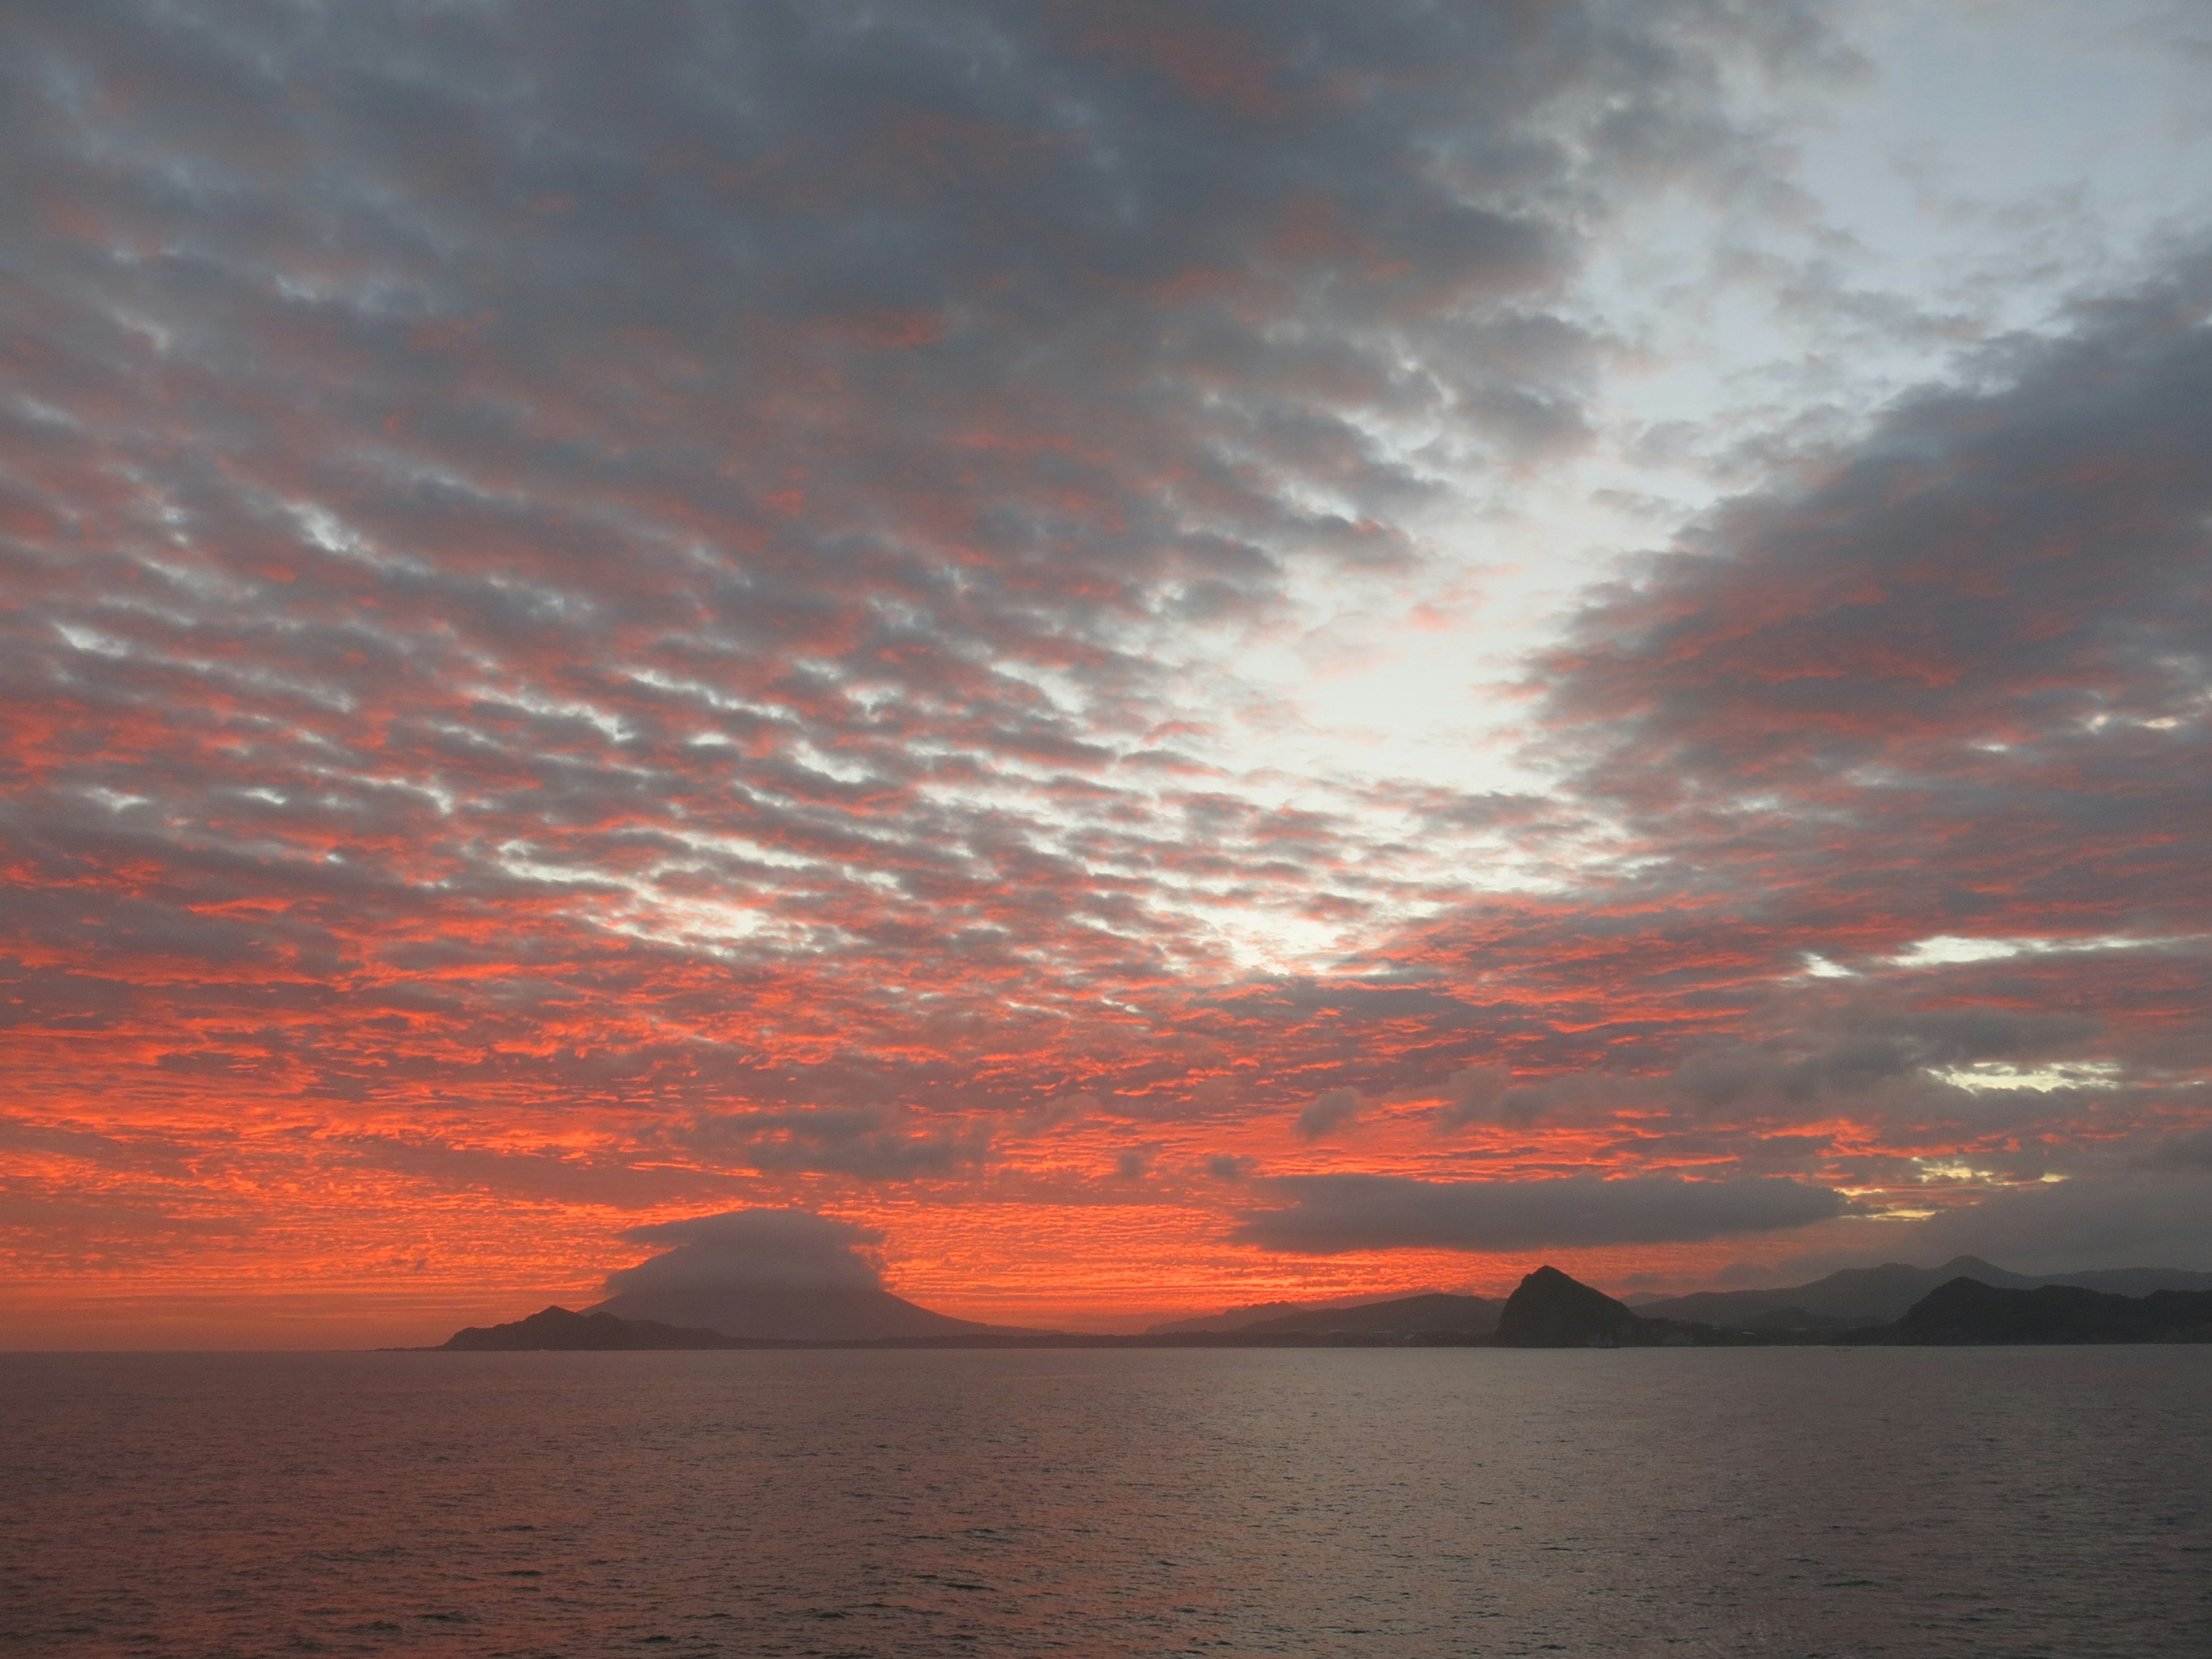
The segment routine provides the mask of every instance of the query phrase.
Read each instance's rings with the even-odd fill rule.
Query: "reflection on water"
[[[0,1356],[0,1647],[44,1654],[846,1655],[1113,1654],[1789,1656],[2205,1656],[2212,1640],[2212,1348],[1512,1352],[1448,1350],[226,1356]]]

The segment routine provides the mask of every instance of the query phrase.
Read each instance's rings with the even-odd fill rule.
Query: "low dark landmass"
[[[1501,1316],[1496,1343],[1506,1346],[1802,1346],[1817,1342],[1844,1346],[2212,1342],[2212,1290],[2159,1290],[2142,1296],[2125,1296],[2073,1285],[1999,1286],[1960,1274],[1933,1288],[1893,1321],[1854,1326],[1796,1307],[1766,1310],[1734,1327],[1659,1317],[1628,1307],[1547,1267],[1525,1278]]]
[[[2137,1297],[2074,1286],[1996,1287],[1961,1276],[1937,1288],[1870,1340],[1920,1345],[1954,1345],[2212,1342],[2212,1290],[2159,1291]]]
[[[2160,1268],[2119,1268],[2042,1275],[2020,1275],[1976,1257],[1961,1255],[1936,1268],[1921,1268],[1901,1263],[1841,1270],[1810,1284],[1771,1289],[1700,1292],[1674,1297],[1638,1300],[1633,1310],[1638,1315],[1730,1328],[1808,1331],[1848,1329],[1894,1322],[1929,1292],[1964,1277],[1993,1288],[2023,1291],[2051,1285],[2072,1286],[2136,1298],[2160,1291],[2212,1291],[2212,1273]]]
[[[818,1341],[1037,1334],[955,1318],[927,1309],[878,1287],[858,1285],[678,1285],[626,1291],[586,1310],[632,1322],[649,1322],[772,1339]]]
[[[1152,1325],[1142,1334],[1151,1336],[1248,1329],[1264,1323],[1274,1328],[1317,1328],[1340,1316],[1378,1306],[1416,1301],[1437,1292],[1402,1291],[1348,1296],[1311,1301],[1279,1300],[1232,1307],[1216,1314],[1182,1318]],[[1493,1307],[1503,1304],[1486,1297],[1456,1298],[1471,1302],[1491,1301]]]
[[[1284,1334],[1409,1336],[1448,1334],[1488,1335],[1497,1329],[1504,1304],[1495,1299],[1438,1292],[1346,1308],[1301,1311],[1236,1327],[1232,1334],[1246,1335]]]
[[[915,1336],[726,1336],[709,1329],[551,1307],[506,1325],[472,1325],[443,1344],[441,1352],[647,1352],[650,1349],[721,1349],[969,1347],[1779,1347],[1823,1344],[1848,1347],[1957,1347],[2024,1343],[2212,1343],[2212,1290],[2157,1290],[2144,1297],[2124,1297],[2075,1285],[1990,1285],[1960,1275],[1931,1291],[1894,1321],[1838,1329],[1838,1320],[1791,1307],[1754,1316],[1741,1325],[1714,1325],[1644,1314],[1553,1267],[1537,1267],[1501,1306],[1481,1297],[1415,1297],[1322,1314],[1302,1314],[1226,1332],[1146,1332],[1143,1336],[1096,1336],[1080,1332],[1010,1332],[986,1328]]]
[[[1794,1334],[1727,1329],[1681,1321],[1651,1317],[1547,1265],[1526,1276],[1503,1307],[1492,1346],[1531,1348],[1772,1345],[1794,1340]]]
[[[1680,1320],[1729,1328],[1759,1328],[1753,1322],[1766,1320],[1765,1328],[1812,1328],[1777,1322],[1792,1317],[1841,1321],[1843,1329],[1892,1322],[1936,1287],[1964,1275],[1992,1285],[2024,1288],[2039,1282],[1970,1256],[1960,1256],[1934,1269],[1899,1263],[1842,1270],[1809,1284],[1771,1289],[1704,1292],[1641,1303],[1635,1310],[1643,1316]]]
[[[526,1319],[489,1328],[467,1328],[438,1347],[411,1352],[497,1352],[844,1349],[848,1350],[1157,1348],[1286,1348],[1494,1346],[1490,1335],[1461,1330],[1400,1332],[1237,1330],[1132,1335],[1003,1329],[922,1336],[854,1338],[730,1337],[711,1331],[624,1320],[604,1313],[581,1314],[554,1306]]]
[[[518,1322],[487,1328],[466,1327],[441,1346],[449,1351],[628,1351],[711,1349],[729,1346],[731,1340],[711,1329],[680,1327],[651,1321],[623,1319],[606,1313],[580,1313],[554,1305]]]
[[[1810,1346],[1974,1346],[2041,1344],[2212,1342],[2212,1290],[2162,1290],[2133,1297],[2072,1285],[1996,1286],[1961,1274],[1927,1291],[1894,1320],[1838,1328],[1841,1320],[1792,1305],[1761,1310],[1733,1326],[1661,1317],[1630,1307],[1547,1265],[1528,1275],[1502,1306],[1486,1298],[1431,1294],[1358,1308],[1296,1315],[1231,1330],[1156,1331],[1137,1335],[1012,1331],[985,1327],[907,1335],[837,1338],[728,1336],[713,1329],[550,1307],[522,1321],[459,1331],[437,1351],[468,1352],[839,1349],[1165,1348],[1483,1346],[1531,1348]]]

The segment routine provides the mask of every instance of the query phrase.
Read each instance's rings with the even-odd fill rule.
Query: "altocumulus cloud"
[[[1474,902],[1391,949],[1400,978],[1491,1009],[1489,1054],[1430,1083],[1443,1132],[1609,1123],[1622,1108],[1674,1114],[1662,1138],[1624,1131],[1613,1149],[1650,1157],[1671,1137],[1703,1138],[1752,1162],[1790,1126],[1839,1118],[1859,1127],[1796,1146],[1830,1179],[1893,1179],[1950,1148],[2008,1180],[2087,1167],[2076,1146],[2093,1121],[2138,1151],[2202,1116],[2212,1047],[2203,996],[2212,945],[2212,261],[2195,251],[2141,286],[2081,305],[2047,337],[2008,340],[1894,404],[1852,442],[1800,459],[1789,480],[1726,501],[1587,604],[1565,645],[1533,665],[1547,750],[1571,775],[1572,797],[1615,828],[1626,860],[1583,871],[1568,900]],[[2090,1188],[2019,1212],[2057,1217]]]
[[[1157,987],[1224,969],[1218,921],[1310,904],[1382,918],[1431,871],[1411,846],[1362,869],[1357,814],[1268,805],[1206,753],[1223,644],[1296,623],[1299,584],[1413,581],[1431,556],[1420,525],[1462,484],[1583,441],[1594,337],[1562,297],[1611,205],[1665,179],[1740,173],[1746,146],[1711,113],[1727,62],[1790,63],[1813,37],[1799,9],[1771,5],[1235,4],[750,3],[706,9],[78,7],[9,21],[6,143],[45,205],[46,234],[9,250],[33,351],[17,367],[0,693],[16,755],[7,804],[26,944],[80,969],[23,975],[22,1017],[121,1030],[151,959],[193,962],[198,1015],[171,1023],[165,1064],[343,1096],[390,1092],[465,1055],[477,1085],[604,1098],[733,1093],[757,1105],[975,1097],[944,1049],[963,1006],[1034,1048],[1099,986]],[[727,1018],[732,991],[779,1021]]]
[[[1847,1200],[1835,1192],[1785,1179],[1757,1177],[1698,1181],[1660,1175],[1608,1179],[1586,1175],[1543,1180],[1436,1182],[1363,1173],[1276,1177],[1261,1184],[1266,1195],[1287,1201],[1283,1207],[1249,1214],[1233,1231],[1236,1240],[1275,1250],[1322,1255],[1402,1249],[1438,1249],[1492,1252],[1692,1242],[1802,1226],[1844,1214]]]
[[[1516,483],[1602,439],[1611,335],[1575,286],[1634,204],[1684,185],[1781,202],[1776,149],[1718,114],[1741,67],[1802,86],[1830,72],[1818,6],[1712,0],[798,3],[179,7],[116,1],[0,17],[10,375],[0,406],[1,1013],[10,1036],[12,1198],[43,1213],[279,1216],[334,1239],[385,1200],[471,1208],[520,1260],[550,1233],[508,1212],[757,1199],[865,1206],[884,1187],[1075,1202],[1143,1121],[1146,1203],[1186,1203],[1184,1243],[1246,1206],[1255,1168],[1307,1170],[1239,1235],[1288,1249],[1681,1241],[1804,1225],[1869,1183],[1947,1203],[2050,1172],[2082,1179],[1991,1214],[2088,1227],[2092,1145],[2124,1159],[2204,1130],[2212,822],[2212,342],[2202,255],[1980,354],[1729,501],[1582,599],[1525,681],[1541,797],[1368,776],[1261,775],[1239,743],[1277,717],[1237,664],[1302,638],[1334,603],[1398,617],[1463,578],[1466,525],[1511,509]],[[1262,973],[1235,942],[1278,922],[1351,941],[1328,967]],[[36,1249],[83,1246],[94,1224],[40,1222]],[[1600,1164],[1626,1179],[1502,1179]]]

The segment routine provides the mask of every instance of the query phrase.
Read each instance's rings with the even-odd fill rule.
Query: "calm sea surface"
[[[2212,1651],[2212,1347],[1929,1351],[1389,1351],[0,1356],[0,1649],[45,1655],[1020,1655],[1705,1656],[2192,1656]]]

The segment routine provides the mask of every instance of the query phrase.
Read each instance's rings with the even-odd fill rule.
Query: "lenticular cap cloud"
[[[605,1281],[609,1297],[713,1285],[880,1287],[881,1271],[862,1251],[881,1242],[881,1233],[848,1222],[796,1209],[750,1208],[635,1227],[618,1235],[626,1241],[677,1247],[631,1267],[611,1273]]]
[[[594,1309],[623,1317],[712,1330],[733,1338],[838,1340],[970,1334],[992,1328],[920,1307],[886,1291],[872,1248],[883,1236],[853,1223],[797,1209],[751,1208],[634,1228],[621,1236],[636,1243],[675,1244],[675,1249],[607,1277],[608,1297]]]
[[[1591,1175],[1540,1181],[1431,1182],[1401,1176],[1342,1174],[1279,1177],[1266,1184],[1271,1194],[1291,1200],[1286,1207],[1248,1215],[1231,1234],[1233,1241],[1286,1252],[1318,1255],[1417,1248],[1486,1251],[1691,1242],[1801,1226],[1844,1214],[1848,1204],[1838,1193],[1788,1179],[1759,1177],[1703,1182],[1662,1176],[1606,1180]]]

